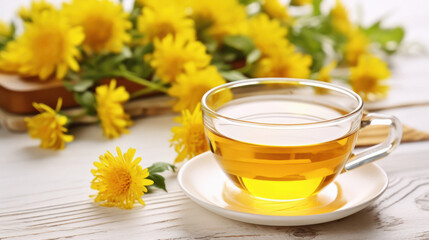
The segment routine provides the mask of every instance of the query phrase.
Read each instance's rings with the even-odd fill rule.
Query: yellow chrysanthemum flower
[[[327,65],[324,66],[319,72],[317,78],[317,80],[330,83],[332,78],[331,75],[332,70],[336,68],[337,64],[337,61],[333,60],[335,61],[333,61]],[[319,88],[315,88],[316,92],[316,93],[321,94],[327,93],[327,89]]]
[[[296,52],[293,45],[289,44],[286,48],[282,49],[278,49],[276,53],[264,58],[260,59],[257,64],[254,74],[255,77],[280,77],[303,78],[308,78],[311,72],[310,67],[312,63],[312,59],[310,55],[307,55]]]
[[[331,16],[331,20],[334,27],[337,31],[343,34],[347,35],[352,28],[352,24],[349,19],[347,11],[343,4],[339,1],[341,0],[336,0],[336,4],[334,8],[330,11]]]
[[[116,88],[116,80],[113,79],[109,85],[102,85],[97,87],[95,96],[97,104],[97,110],[98,116],[100,120],[104,135],[108,138],[115,138],[119,137],[123,133],[129,133],[128,126],[133,125],[129,115],[125,113],[122,103],[126,102],[130,97],[128,93],[123,86]]]
[[[263,10],[272,18],[277,19],[279,19],[290,24],[293,23],[293,18],[289,15],[287,6],[283,5],[277,0],[264,0],[264,2],[262,6]]]
[[[171,129],[173,136],[170,141],[172,146],[174,146],[175,150],[178,154],[175,160],[175,163],[181,162],[186,159],[190,159],[195,156],[209,150],[209,146],[207,142],[204,130],[202,115],[200,104],[197,104],[192,112],[187,109],[183,111],[181,116],[177,120],[182,126],[176,126]]]
[[[62,103],[62,99],[59,97],[57,104],[56,109],[54,110],[48,106],[42,103],[33,103],[34,108],[38,110],[40,113],[33,117],[29,118],[25,118],[29,134],[33,138],[37,138],[41,139],[40,147],[47,149],[53,149],[55,150],[64,149],[66,142],[71,142],[75,138],[71,135],[63,134],[68,131],[65,126],[68,120],[66,116],[58,114],[61,108]]]
[[[0,22],[0,36],[9,36],[11,34],[11,30],[10,26],[5,23],[1,21]]]
[[[202,97],[206,92],[212,88],[220,85],[226,83],[225,79],[219,74],[216,67],[210,66],[204,69],[200,70],[197,69],[194,64],[190,64],[185,67],[185,73],[179,75],[176,82],[172,84],[171,88],[168,90],[168,94],[178,99],[173,108],[174,111],[180,111],[186,109],[194,109],[196,105],[200,102]]]
[[[184,8],[174,3],[178,2],[169,0],[168,3],[162,4],[156,4],[151,2],[152,4],[142,9],[142,15],[138,19],[138,29],[143,35],[143,43],[153,42],[154,39],[162,39],[170,34],[174,36],[181,35],[184,39],[193,40],[195,39],[194,23],[192,19],[188,18]],[[167,1],[159,1],[163,3]]]
[[[40,14],[45,11],[50,11],[55,10],[55,7],[51,4],[47,2],[44,0],[33,0],[30,7],[29,8],[21,7],[19,11],[18,12],[19,17],[25,21],[31,21],[34,17],[35,16]]]
[[[40,14],[33,16],[33,21],[26,24],[25,31],[16,41],[9,42],[4,51],[0,52],[0,69],[5,71],[12,72],[28,76],[38,76],[43,80],[48,78],[52,73],[56,72],[56,78],[61,79],[65,76],[69,68],[75,71],[79,71],[79,66],[75,58],[79,56],[78,45],[83,41],[84,36],[80,27],[70,27],[68,20],[56,11],[45,11]]]
[[[279,21],[274,19],[270,20],[267,15],[261,14],[250,19],[249,24],[249,35],[253,41],[255,45],[261,52],[263,56],[267,56],[278,51],[278,49],[282,49],[287,47],[288,43],[286,39],[287,29],[281,25]]]
[[[132,209],[134,205],[135,201],[137,201],[143,205],[145,205],[142,197],[147,190],[146,186],[152,185],[154,182],[149,179],[145,179],[150,175],[147,168],[143,169],[139,164],[141,160],[141,157],[134,158],[136,150],[131,148],[123,155],[119,147],[116,148],[118,156],[115,156],[108,151],[99,157],[100,162],[93,162],[96,169],[92,169],[91,172],[95,177],[92,181],[91,188],[98,191],[98,192],[94,200],[96,202],[101,202],[101,206],[116,207],[126,209]]]
[[[207,33],[220,41],[225,35],[234,35],[245,34],[247,31],[247,15],[245,7],[236,0],[219,0],[215,1],[211,0],[190,0],[190,6],[192,10],[192,14],[191,15],[195,22],[198,29],[207,27]]]
[[[358,62],[358,60],[360,56],[368,53],[368,47],[370,43],[370,42],[364,33],[358,29],[354,29],[350,34],[348,39],[349,39],[345,47],[345,58],[348,64],[352,66],[355,66]]]
[[[370,54],[359,56],[359,60],[357,66],[350,69],[351,73],[350,80],[353,90],[361,96],[365,100],[375,100],[386,97],[388,93],[389,87],[386,82],[386,79],[390,77],[390,72],[388,68],[387,64],[380,59]]]
[[[302,6],[306,5],[314,3],[313,2],[313,0],[291,0],[290,4],[296,6]]]
[[[185,65],[190,64],[194,64],[199,69],[206,67],[211,62],[211,57],[206,52],[206,47],[201,42],[195,41],[191,41],[179,35],[174,38],[170,35],[161,40],[155,39],[154,44],[155,49],[150,62],[151,65],[156,71],[157,76],[162,79],[163,82],[174,82],[179,74],[181,74],[184,70]]]
[[[64,4],[63,10],[69,18],[72,24],[76,26],[82,26],[85,34],[85,40],[83,44],[84,50],[89,53],[106,51],[111,52],[121,52],[124,44],[130,42],[131,37],[126,31],[132,28],[132,24],[128,19],[128,15],[123,10],[121,5],[108,0],[74,0],[68,4]]]

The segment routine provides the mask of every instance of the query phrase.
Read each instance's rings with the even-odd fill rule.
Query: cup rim
[[[201,100],[201,107],[204,113],[208,113],[218,118],[222,118],[230,121],[245,124],[249,124],[259,126],[285,127],[290,126],[307,126],[322,125],[334,123],[348,118],[354,115],[359,112],[363,109],[363,100],[358,94],[351,90],[344,87],[340,86],[330,83],[314,80],[291,78],[252,78],[240,80],[220,85],[211,89],[204,94]],[[354,109],[346,114],[339,117],[334,118],[321,121],[317,121],[308,123],[296,123],[292,124],[284,123],[280,124],[276,123],[268,123],[256,122],[234,118],[228,117],[221,114],[210,108],[207,104],[207,99],[212,93],[217,91],[223,88],[231,88],[235,87],[248,86],[258,84],[262,82],[273,82],[271,81],[291,82],[295,82],[304,83],[304,85],[309,86],[326,88],[332,90],[354,97],[358,102],[358,106]]]

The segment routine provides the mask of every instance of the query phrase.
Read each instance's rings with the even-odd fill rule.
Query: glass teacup
[[[334,180],[341,172],[350,170],[388,155],[400,142],[402,130],[399,120],[392,116],[377,114],[363,114],[363,102],[359,95],[348,89],[328,83],[310,80],[277,78],[262,78],[238,81],[222,85],[208,91],[202,99],[202,106],[205,130],[212,151],[222,169],[233,183],[242,190],[258,198],[277,200],[293,200],[306,198],[316,194]],[[353,153],[359,129],[369,125],[386,125],[390,127],[390,134],[384,142],[365,150],[358,154]]]

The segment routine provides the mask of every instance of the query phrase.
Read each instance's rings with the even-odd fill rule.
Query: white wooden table
[[[88,196],[94,193],[90,188],[92,162],[107,150],[113,151],[117,145],[124,150],[130,147],[137,148],[137,154],[143,157],[142,165],[147,166],[156,161],[172,162],[176,153],[169,147],[170,129],[174,124],[173,115],[136,120],[130,134],[110,141],[103,138],[100,127],[96,125],[75,127],[70,131],[75,135],[76,141],[68,145],[64,151],[57,152],[39,149],[37,141],[29,138],[27,134],[11,133],[0,127],[0,239],[115,239],[119,238],[132,239],[429,239],[429,142],[410,143],[401,145],[392,155],[378,162],[386,171],[390,179],[389,188],[372,206],[344,219],[328,223],[301,227],[270,227],[247,224],[220,217],[200,207],[187,198],[179,188],[174,174],[166,174],[168,193],[160,191],[143,196],[148,206],[138,206],[132,210],[98,207]],[[407,41],[415,40],[429,47],[428,20],[428,2],[424,0],[397,1],[367,1],[345,1],[350,8],[356,10],[353,6],[361,5],[366,19],[374,20],[378,17],[390,12],[392,23],[402,23],[408,30]],[[400,101],[429,100],[429,57],[400,56],[393,59],[394,69],[391,84],[393,88],[390,98],[381,104],[388,105]],[[421,130],[429,131],[429,105],[388,110],[384,112],[396,115],[404,123]],[[0,17],[9,17],[6,5],[10,4],[9,9],[18,4],[14,0],[1,4]]]

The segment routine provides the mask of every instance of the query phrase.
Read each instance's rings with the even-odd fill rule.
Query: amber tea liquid
[[[315,129],[310,129],[306,132],[292,129],[286,131],[273,128],[253,128],[239,127],[223,123],[205,129],[212,150],[215,154],[217,160],[229,178],[240,188],[254,196],[267,199],[288,200],[305,198],[317,193],[328,184],[340,173],[354,146],[356,138],[356,132],[348,132],[340,127],[335,127]],[[218,113],[232,118],[254,122],[276,124],[306,124],[336,118],[344,115],[345,111],[310,102],[289,100],[273,96],[258,96],[234,100],[217,110]]]

